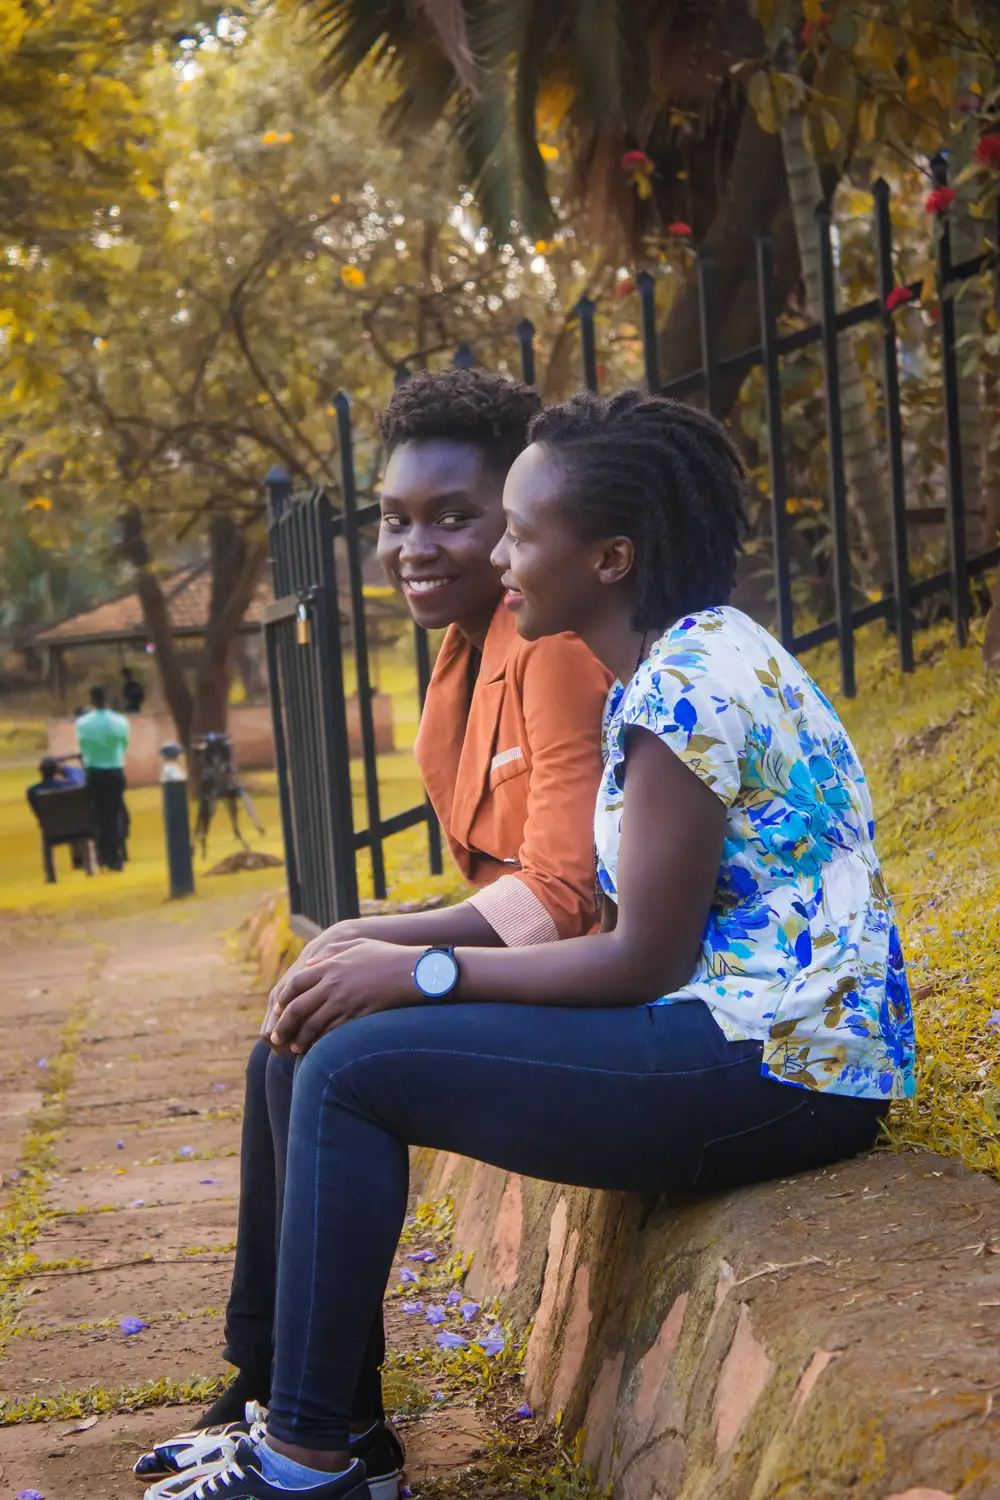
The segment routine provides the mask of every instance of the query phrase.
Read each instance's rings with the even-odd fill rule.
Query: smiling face
[[[502,592],[499,577],[489,558],[505,527],[502,508],[503,478],[485,464],[479,449],[471,443],[429,439],[403,443],[391,453],[383,480],[378,556],[390,581],[401,592],[415,621],[426,629],[442,629],[453,623],[481,644]]]
[[[634,566],[634,545],[622,536],[587,542],[574,530],[572,501],[566,496],[567,476],[550,450],[540,443],[530,445],[513,464],[505,482],[503,502],[507,528],[493,553],[493,563],[502,573],[506,605],[514,612],[518,633],[528,640],[567,631],[582,635],[612,608],[626,606],[631,593],[629,578]]]

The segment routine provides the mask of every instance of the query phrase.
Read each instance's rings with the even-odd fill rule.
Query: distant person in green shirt
[[[124,761],[130,735],[130,725],[125,717],[106,707],[106,689],[94,686],[90,694],[92,709],[76,721],[76,730],[87,784],[91,792],[97,833],[96,846],[98,861],[102,868],[121,870],[124,862],[129,819],[124,799],[125,785]]]

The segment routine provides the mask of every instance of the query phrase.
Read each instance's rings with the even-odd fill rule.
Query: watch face
[[[421,992],[429,997],[446,995],[454,987],[458,973],[457,963],[452,955],[439,951],[431,951],[422,955],[415,966],[414,977]]]

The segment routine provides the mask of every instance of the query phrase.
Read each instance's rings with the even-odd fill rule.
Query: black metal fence
[[[830,209],[817,208],[822,298],[820,322],[780,335],[771,243],[765,234],[757,238],[757,267],[760,343],[735,355],[719,357],[712,259],[702,252],[697,258],[702,358],[701,367],[664,385],[659,379],[654,276],[644,271],[637,276],[645,381],[649,389],[680,399],[694,398],[720,416],[722,380],[741,379],[756,367],[763,371],[770,472],[770,502],[777,631],[784,646],[799,655],[836,640],[844,695],[856,692],[854,637],[860,627],[881,619],[895,631],[901,671],[913,670],[914,607],[937,594],[948,594],[957,641],[964,644],[971,608],[970,581],[998,565],[1000,545],[973,557],[967,556],[954,295],[959,286],[999,259],[995,252],[954,264],[947,216],[940,225],[937,252],[949,567],[926,578],[911,578],[892,255],[889,187],[881,180],[874,185],[877,297],[838,312]],[[370,850],[374,896],[386,896],[384,841],[422,822],[427,828],[429,871],[442,873],[440,832],[428,801],[387,818],[382,818],[362,573],[362,528],[378,520],[378,504],[358,506],[349,397],[335,397],[341,469],[340,509],[335,511],[322,489],[293,499],[287,475],[274,469],[267,480],[275,602],[267,608],[264,625],[291,909],[296,930],[308,934],[358,912],[357,853]],[[829,516],[833,545],[835,619],[797,635],[793,608],[781,385],[781,358],[811,345],[819,345],[824,373],[829,455]],[[891,504],[892,586],[881,598],[856,606],[852,591],[849,520],[840,392],[838,335],[867,323],[882,329],[883,393]],[[337,551],[346,557],[351,637],[355,656],[367,827],[354,829]],[[586,297],[577,305],[582,380],[591,390],[599,389],[594,303]],[[535,380],[534,328],[526,319],[516,328],[522,378]],[[414,650],[421,707],[431,671],[425,633],[414,626]],[[459,365],[475,361],[464,343],[454,357]],[[937,185],[945,183],[944,162],[934,164]],[[920,281],[907,289],[919,298]]]

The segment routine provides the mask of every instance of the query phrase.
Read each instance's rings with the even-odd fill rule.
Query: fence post
[[[414,622],[414,636],[420,712],[422,717],[431,675],[431,667],[427,632]],[[432,803],[425,793],[425,801],[430,871],[432,875],[441,875],[443,871],[441,831]]]
[[[894,315],[886,304],[894,287],[889,185],[880,177],[873,185],[875,208],[875,232],[879,297],[882,309],[883,353],[883,372],[886,438],[888,447],[893,547],[893,571],[898,655],[901,671],[907,673],[913,670],[912,614],[910,594],[908,539],[905,499],[905,479],[896,333]]]
[[[535,329],[533,323],[525,317],[517,324],[516,335],[519,343],[521,367],[521,378],[526,385],[533,386],[536,378],[534,344]]]
[[[341,390],[334,398],[339,440],[344,533],[347,552],[358,698],[374,895],[376,899],[386,899],[386,885],[381,827],[380,797],[365,614],[352,435],[349,397]]]
[[[705,398],[705,407],[712,416],[722,418],[719,384],[717,326],[714,269],[714,258],[707,252],[699,249],[696,264],[699,299],[699,311]]]
[[[820,203],[816,210],[816,225],[820,254],[822,339],[824,362],[832,514],[834,577],[838,637],[841,665],[841,688],[845,697],[855,697],[856,690],[846,480],[844,464],[835,278],[831,239],[831,212],[828,204]]]
[[[966,641],[966,622],[969,611],[969,593],[966,548],[965,505],[961,453],[959,381],[955,343],[956,335],[952,274],[951,238],[949,214],[946,208],[937,218],[937,277],[940,314],[940,333],[944,402],[951,586],[956,642],[961,647]],[[935,188],[947,186],[947,162],[941,154],[935,156],[931,164]]]
[[[576,305],[575,312],[580,324],[582,371],[585,386],[591,391],[597,393],[598,389],[595,336],[595,304],[589,297],[583,296]]]
[[[787,488],[782,415],[780,373],[777,344],[778,337],[773,268],[773,244],[769,234],[761,230],[756,237],[759,317],[765,382],[768,434],[774,567],[779,639],[787,651],[794,651],[794,615],[791,585],[787,521]]]
[[[293,914],[301,908],[301,892],[290,790],[289,765],[285,728],[277,631],[274,626],[262,626],[266,657],[272,727],[275,752],[275,763],[290,909]],[[286,593],[283,553],[279,540],[279,529],[291,491],[289,475],[279,466],[273,466],[265,478],[274,595],[276,600]]]
[[[655,296],[655,277],[647,270],[643,270],[636,278],[636,286],[639,293],[641,305],[641,325],[645,379],[647,390],[652,393],[657,393],[660,383],[658,361]]]

